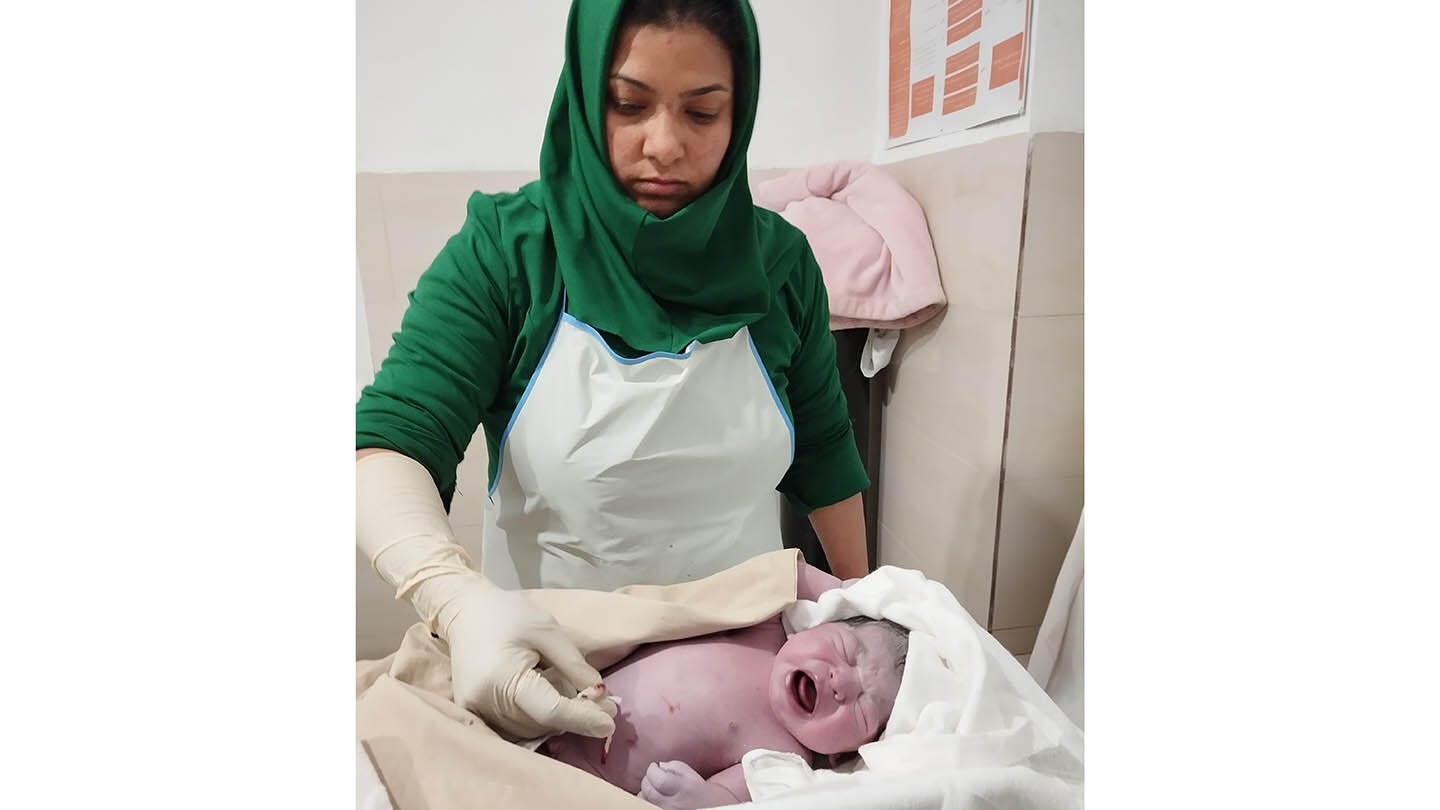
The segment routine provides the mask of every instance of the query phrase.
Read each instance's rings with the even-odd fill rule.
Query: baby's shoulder
[[[784,644],[786,637],[783,626],[778,615],[756,624],[727,631],[724,635],[732,640],[742,642],[750,642],[768,649],[772,648],[776,652]]]

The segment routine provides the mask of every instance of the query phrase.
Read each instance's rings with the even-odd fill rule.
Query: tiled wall
[[[1082,239],[1083,135],[1057,133],[1006,137],[885,166],[921,203],[927,214],[950,306],[940,316],[904,334],[887,375],[883,424],[878,543],[881,563],[917,568],[948,585],[972,614],[1016,654],[1029,653],[1083,501],[1082,385],[1083,285]],[[513,189],[533,178],[533,173],[358,174],[358,259],[372,353],[377,363],[385,356],[405,310],[406,296],[444,243],[460,226],[470,191]],[[397,602],[364,562],[357,559],[357,653],[365,658],[390,652],[414,617],[408,605]],[[462,463],[451,518],[460,542],[478,554],[487,482],[483,434],[478,433]],[[752,183],[780,172],[752,173]]]
[[[1013,652],[1030,652],[1062,562],[1078,522],[1084,499],[1083,426],[1083,134],[1074,133],[1039,133],[1032,140],[1025,227],[1021,254],[1010,410],[1002,480],[992,630]]]
[[[903,335],[891,375],[883,422],[879,548],[881,563],[918,568],[945,583],[979,622],[1016,654],[1030,653],[1083,502],[1083,134],[1015,135],[886,166],[921,203],[927,214],[950,306],[940,317]]]
[[[995,537],[1021,231],[1028,136],[1016,135],[885,166],[925,209],[949,305],[937,318],[903,333],[889,373],[883,423],[878,547],[881,563],[918,569],[945,583],[979,622],[985,623],[991,598]]]

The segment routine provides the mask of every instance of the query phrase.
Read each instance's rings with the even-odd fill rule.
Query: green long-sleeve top
[[[501,438],[561,315],[564,285],[552,254],[537,262],[532,257],[545,251],[549,229],[537,181],[515,193],[471,195],[465,222],[418,281],[394,343],[371,385],[363,391],[356,408],[356,448],[386,448],[413,458],[429,470],[448,509],[456,484],[456,469],[477,427],[484,428],[491,481],[496,474]],[[759,254],[768,258],[767,277],[779,280],[764,315],[750,324],[751,336],[780,401],[795,426],[795,458],[778,488],[802,514],[838,502],[866,488],[869,483],[858,453],[836,367],[834,338],[829,331],[828,301],[821,273],[803,234],[772,212],[755,208]],[[614,350],[626,355],[675,349],[670,345],[628,346],[616,335],[601,331]],[[702,343],[731,336],[711,334]]]

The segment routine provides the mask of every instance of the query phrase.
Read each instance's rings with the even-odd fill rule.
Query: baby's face
[[[888,631],[872,624],[854,627],[833,621],[793,634],[775,657],[769,684],[769,706],[795,739],[814,752],[828,754],[853,751],[874,740],[890,716],[900,684],[893,644],[884,636]]]

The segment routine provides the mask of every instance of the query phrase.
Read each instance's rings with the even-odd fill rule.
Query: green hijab
[[[766,314],[780,279],[769,278],[748,182],[746,156],[757,108],[760,60],[757,28],[748,0],[735,0],[745,29],[744,51],[735,60],[734,122],[730,144],[712,187],[677,213],[662,219],[646,211],[626,195],[611,175],[605,129],[611,51],[625,0],[573,0],[567,24],[565,62],[553,100],[541,153],[540,182],[531,187],[546,213],[570,314],[642,351],[680,351],[693,340],[704,342],[727,338]]]

